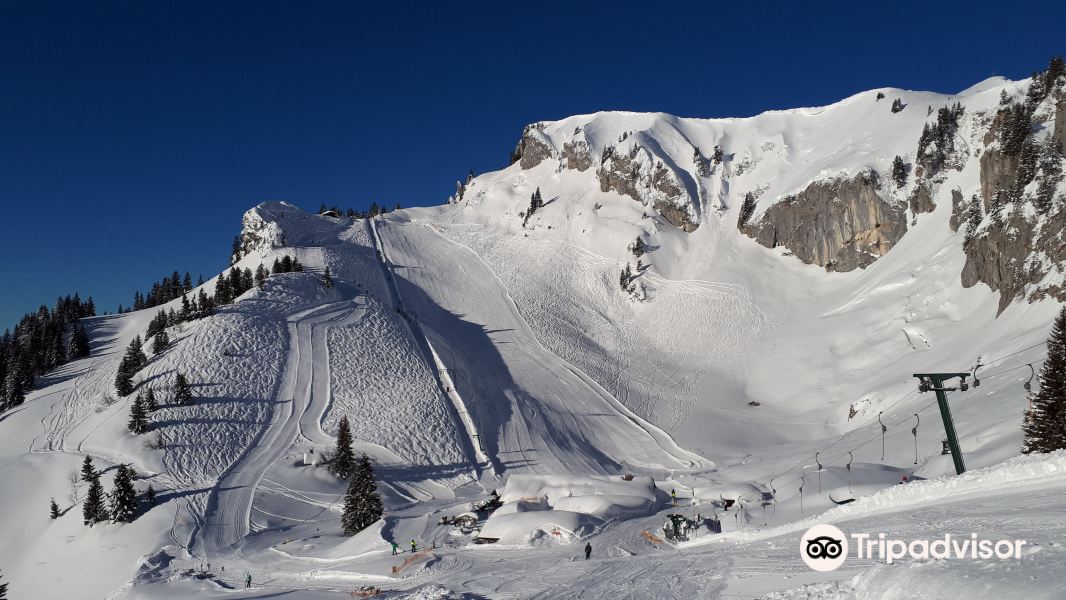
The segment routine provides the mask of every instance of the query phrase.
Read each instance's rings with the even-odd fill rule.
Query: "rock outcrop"
[[[511,163],[519,162],[522,169],[530,169],[536,166],[553,155],[552,146],[550,142],[543,132],[545,123],[535,123],[526,126],[518,143],[511,156]]]
[[[1041,269],[1034,263],[1030,263],[1029,256],[1034,240],[1034,224],[1019,211],[1012,211],[1010,218],[1000,223],[993,223],[982,235],[971,240],[965,245],[966,261],[961,276],[963,287],[971,287],[982,282],[994,291],[1000,293],[999,312],[1003,311],[1013,300],[1022,296],[1027,285],[1038,283],[1042,278]]]
[[[562,156],[566,168],[583,172],[589,169],[593,163],[593,158],[587,142],[583,140],[574,140],[563,145]]]
[[[633,144],[627,153],[619,153],[613,146],[605,149],[597,174],[602,192],[613,191],[654,207],[671,224],[687,232],[693,232],[700,224],[694,208],[694,201],[676,174],[646,148],[638,144]]]
[[[878,193],[881,186],[876,172],[868,171],[850,179],[838,179],[811,183],[806,189],[771,206],[759,220],[741,227],[741,231],[768,247],[784,246],[803,262],[820,265],[830,271],[848,271],[867,266],[890,250],[906,231],[906,206],[883,199]]]

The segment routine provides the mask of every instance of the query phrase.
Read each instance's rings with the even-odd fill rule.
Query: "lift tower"
[[[956,473],[960,475],[966,471],[962,452],[959,443],[947,398],[946,392],[958,390],[966,391],[969,387],[966,381],[971,373],[932,373],[928,374],[913,374],[919,381],[919,392],[934,391],[936,395]],[[960,380],[958,387],[945,387],[943,383],[956,378]]]

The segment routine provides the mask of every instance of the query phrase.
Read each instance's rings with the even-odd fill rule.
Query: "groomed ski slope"
[[[402,218],[385,218],[377,227],[390,271],[396,274],[398,287],[405,309],[430,339],[437,354],[452,373],[457,391],[470,411],[482,447],[500,471],[545,473],[618,474],[626,470],[659,475],[709,469],[712,463],[678,447],[667,435],[629,411],[590,378],[543,347],[525,322],[504,286],[473,252],[444,238],[425,223],[408,223]]]

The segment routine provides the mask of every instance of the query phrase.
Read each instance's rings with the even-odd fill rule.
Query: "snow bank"
[[[561,475],[537,475],[523,474],[510,477],[501,495],[504,505],[489,518],[478,537],[496,538],[505,543],[527,543],[537,541],[548,535],[557,540],[566,541],[583,536],[605,521],[648,515],[653,511],[656,497],[656,484],[650,477],[636,477],[630,481],[615,477],[598,476],[580,477]]]

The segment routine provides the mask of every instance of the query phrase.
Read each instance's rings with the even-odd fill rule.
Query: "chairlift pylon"
[[[882,462],[885,458],[885,435],[888,429],[881,419],[881,415],[884,413],[881,411],[878,416],[878,420],[881,426],[882,438]]]
[[[816,452],[815,456],[816,460],[818,477],[819,489],[819,493],[822,493],[821,473],[823,469],[823,465],[820,463],[819,456],[820,452]]]

